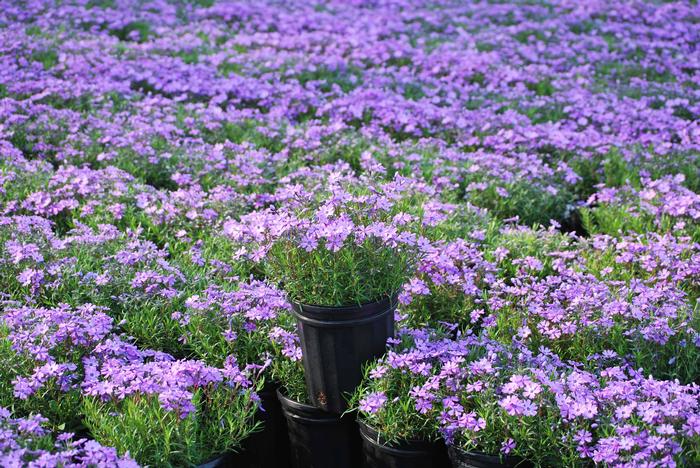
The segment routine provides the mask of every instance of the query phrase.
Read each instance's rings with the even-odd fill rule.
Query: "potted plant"
[[[85,362],[86,378],[82,385],[84,397],[82,409],[86,426],[98,442],[115,447],[121,453],[128,453],[143,465],[190,466],[211,462],[228,453],[239,449],[242,441],[256,429],[254,418],[259,405],[249,377],[232,356],[221,369],[209,366],[199,360],[175,360],[163,353],[106,347]]]
[[[384,354],[386,339],[394,335],[394,313],[397,303],[397,293],[413,269],[419,248],[428,242],[414,232],[418,218],[403,211],[401,195],[368,184],[364,187],[331,182],[324,190],[300,190],[293,202],[283,203],[280,207],[252,213],[225,225],[227,234],[243,246],[239,254],[264,262],[268,275],[278,281],[287,293],[297,322],[309,399],[316,407],[341,414],[347,407],[346,397],[352,393],[362,377],[362,365]]]
[[[288,450],[287,431],[285,420],[277,395],[278,382],[283,378],[274,374],[276,367],[269,365],[276,347],[269,334],[276,329],[294,331],[294,320],[289,311],[290,307],[283,292],[264,281],[250,280],[239,283],[234,289],[216,285],[210,286],[202,292],[187,299],[185,312],[177,316],[183,328],[185,340],[196,356],[211,365],[221,367],[229,355],[235,355],[239,361],[248,363],[248,368],[255,371],[256,381],[261,383],[257,392],[261,405],[256,415],[256,420],[261,423],[260,429],[244,441],[242,458],[253,458],[257,467],[279,467],[285,464]]]
[[[548,391],[555,394],[555,401],[545,414],[557,412],[556,424],[552,425],[553,439],[557,444],[563,466],[590,466],[595,465],[618,466],[700,466],[700,387],[695,384],[684,384],[676,380],[659,379],[625,364],[611,353],[604,355],[592,355],[586,366],[588,370],[578,366],[554,381]]]
[[[27,305],[6,308],[0,321],[0,406],[14,409],[16,417],[40,413],[48,418],[54,429],[60,426],[69,430],[78,431],[82,429],[79,413],[81,402],[80,387],[84,374],[82,362],[91,355],[96,347],[115,338],[113,319],[106,314],[107,309],[86,303],[76,307],[65,304],[60,304],[55,307],[43,307]]]
[[[7,409],[0,407],[0,465],[5,466],[112,466],[122,468],[138,468],[138,464],[127,455],[119,456],[116,450],[111,447],[106,447],[87,439],[74,440],[74,434],[66,432],[54,433],[50,430],[49,420],[38,413],[25,418],[14,418]]]
[[[298,336],[279,327],[271,332],[270,337],[277,349],[272,361],[273,374],[280,380],[281,386],[277,391],[288,428],[290,448],[289,457],[293,468],[321,468],[331,466],[342,468],[353,468],[358,464],[359,443],[356,424],[351,416],[326,412],[311,405],[307,394]]]
[[[487,317],[483,297],[491,284],[495,281],[495,265],[485,260],[476,243],[470,243],[462,239],[452,241],[435,243],[433,249],[422,257],[417,266],[415,275],[405,285],[399,297],[401,315],[405,317],[401,324],[412,327],[425,327],[451,329],[461,329],[470,328],[477,331],[481,326],[482,320]]]
[[[450,353],[439,372],[439,382],[433,398],[436,422],[449,447],[450,458],[455,468],[506,467],[545,466],[558,465],[560,460],[577,461],[578,454],[565,451],[561,441],[561,433],[556,435],[554,429],[562,424],[555,394],[549,389],[571,369],[545,348],[535,355],[516,342],[508,346],[484,337],[468,336],[460,340],[459,352]],[[574,425],[566,424],[566,431],[574,431]]]
[[[433,389],[439,381],[440,362],[446,359],[457,343],[447,338],[439,338],[430,330],[402,330],[400,339],[385,356],[366,368],[365,378],[353,397],[353,402],[358,411],[358,420],[363,446],[363,455],[367,466],[386,468],[397,467],[417,467],[434,468],[448,466],[445,446],[433,421]]]

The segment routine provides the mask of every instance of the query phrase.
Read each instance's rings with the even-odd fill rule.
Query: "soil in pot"
[[[365,468],[445,468],[450,466],[446,448],[442,442],[430,442],[418,440],[410,440],[391,446],[385,444],[375,429],[362,422],[358,422],[363,446],[363,459]]]
[[[354,391],[362,379],[362,368],[364,364],[381,356],[386,350],[386,340],[394,335],[394,313],[397,303],[396,295],[373,303],[343,307],[327,307],[307,305],[292,302],[292,309],[297,321],[302,350],[306,382],[310,400],[316,407],[330,412],[341,413],[347,409],[346,397]]]
[[[352,415],[341,416],[318,409],[313,406],[296,402],[285,397],[279,390],[278,395],[287,423],[290,447],[290,459],[292,468],[356,468],[359,464],[360,445],[357,426]]]
[[[533,464],[519,457],[505,456],[500,457],[477,452],[468,452],[451,445],[448,449],[449,458],[453,468],[530,468]]]

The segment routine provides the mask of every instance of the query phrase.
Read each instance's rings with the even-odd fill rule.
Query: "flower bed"
[[[0,0],[0,425],[2,466],[211,466],[230,463],[260,467],[326,465],[340,452],[346,465],[399,466],[498,464],[505,466],[696,466],[700,461],[700,89],[698,8],[696,2],[632,0],[621,4],[557,0],[496,2],[407,0],[239,1],[74,0],[22,2]]]

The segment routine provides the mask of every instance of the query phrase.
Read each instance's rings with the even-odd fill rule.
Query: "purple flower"
[[[502,453],[507,455],[508,454],[516,447],[516,442],[511,438],[509,438],[502,443],[501,450]]]
[[[383,407],[387,400],[386,395],[382,392],[374,392],[367,395],[360,400],[359,408],[360,410],[368,413],[373,414],[377,412]]]

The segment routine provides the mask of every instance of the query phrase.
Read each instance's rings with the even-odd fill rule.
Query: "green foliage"
[[[417,83],[407,83],[402,86],[402,95],[406,98],[410,100],[416,101],[426,97],[426,93],[421,85]]]
[[[487,247],[484,257],[494,262],[498,267],[499,276],[505,279],[517,278],[519,267],[514,261],[528,257],[532,257],[542,262],[542,270],[536,273],[541,278],[555,273],[553,267],[554,258],[550,253],[564,251],[572,248],[572,241],[569,235],[561,233],[553,229],[515,228],[503,228],[497,236],[493,238]],[[500,259],[496,256],[497,251],[507,253]]]
[[[494,184],[490,184],[483,190],[474,191],[467,193],[466,200],[475,205],[489,210],[492,215],[502,219],[518,217],[520,223],[532,226],[537,225],[546,226],[550,224],[550,220],[556,220],[561,221],[566,217],[567,205],[573,201],[573,194],[566,188],[562,186],[551,187],[551,191],[535,182],[522,180],[518,180],[502,186],[508,192],[506,196],[499,194],[498,187]]]
[[[555,90],[550,78],[546,78],[536,82],[528,82],[526,85],[529,90],[533,91],[536,95],[541,96],[551,96],[554,94]]]
[[[225,61],[220,63],[217,67],[218,72],[223,76],[228,77],[232,74],[240,74],[243,70],[243,66],[235,62]]]
[[[138,42],[146,42],[153,33],[151,29],[151,25],[145,21],[134,21],[127,24],[124,27],[110,31],[111,34],[122,41],[129,41],[134,40]]]
[[[619,205],[601,205],[589,208],[582,208],[580,212],[582,223],[585,230],[589,235],[600,234],[606,234],[612,236],[619,236],[633,234],[642,234],[656,232],[660,234],[671,233],[677,236],[687,235],[696,242],[700,242],[700,223],[691,221],[682,223],[683,227],[679,223],[680,219],[664,214],[659,217],[655,217],[630,203]]]
[[[434,368],[425,372],[426,375],[420,375],[401,369],[397,369],[384,365],[379,360],[365,366],[363,380],[350,399],[349,406],[354,410],[358,410],[362,399],[373,393],[383,393],[387,398],[386,403],[375,413],[359,410],[359,418],[378,432],[383,442],[390,446],[408,440],[436,440],[440,438],[434,418],[435,414],[431,412],[421,413],[416,409],[416,402],[412,394],[413,388],[421,388],[438,369],[438,364],[434,363]],[[414,340],[408,335],[402,335],[400,344],[396,345],[394,351],[401,352],[410,348]],[[376,379],[369,376],[380,367],[386,369],[386,373]]]
[[[48,70],[54,67],[58,62],[58,53],[53,49],[49,49],[45,50],[39,50],[35,51],[32,55],[32,61],[40,62],[45,70]]]
[[[28,36],[37,36],[41,35],[42,30],[39,26],[35,25],[30,25],[32,26],[28,26],[25,30],[25,34]]]
[[[277,345],[275,349],[271,364],[271,372],[275,381],[279,383],[282,393],[288,398],[294,401],[304,404],[312,404],[308,396],[303,365],[301,360],[293,360],[282,354],[281,346]]]
[[[320,66],[312,70],[305,70],[295,76],[301,85],[306,85],[313,82],[319,82],[319,89],[323,92],[331,92],[335,86],[339,87],[341,91],[345,94],[351,91],[362,84],[362,79],[361,70],[353,67],[345,69],[341,69],[333,70],[324,66]]]
[[[184,309],[184,299],[182,296],[171,301],[164,300],[159,298],[151,299],[141,297],[127,298],[112,309],[112,313],[120,321],[122,330],[134,339],[141,349],[156,349],[164,351],[181,358],[189,355],[189,347],[181,339],[183,332],[182,327],[179,322],[172,317],[174,313]]]
[[[182,419],[176,412],[163,409],[157,397],[147,395],[131,396],[119,402],[110,401],[104,402],[94,398],[85,398],[83,405],[86,424],[97,441],[104,445],[113,446],[122,454],[127,452],[141,464],[159,467],[187,467],[204,463],[228,451],[234,451],[240,447],[240,443],[256,429],[253,419],[258,407],[252,400],[250,391],[233,390],[222,386],[216,389],[202,388],[195,390],[194,403],[198,411]]]
[[[35,394],[26,399],[17,398],[14,394],[14,386],[13,382],[18,376],[27,377],[32,374],[36,363],[32,357],[20,354],[13,350],[11,341],[7,337],[7,330],[3,325],[0,329],[0,407],[10,410],[15,417],[25,417],[35,414],[40,414],[49,419],[47,424],[50,429],[57,430],[79,431],[83,428],[80,409],[81,401],[80,392],[77,388],[64,393],[55,381],[49,381]]]
[[[204,232],[201,238],[201,250],[199,254],[204,264],[192,263],[191,250],[177,249],[173,252],[173,261],[183,269],[188,277],[208,282],[210,284],[220,285],[226,289],[234,287],[237,282],[247,279],[264,279],[264,275],[260,265],[247,259],[238,259],[232,262],[237,246],[231,240],[214,232]]]
[[[433,241],[451,241],[459,239],[472,240],[481,240],[485,243],[491,242],[498,234],[501,224],[500,220],[494,218],[486,211],[467,204],[461,204],[456,207],[454,211],[449,214],[446,219],[433,226],[423,226],[421,234]],[[419,203],[415,205],[416,211],[411,213],[421,217],[424,214]],[[483,234],[483,239],[480,239],[479,233]]]
[[[445,323],[456,324],[460,329],[471,328],[470,312],[479,309],[478,299],[467,295],[459,288],[445,284],[440,286],[430,287],[430,295],[419,295],[413,298],[410,304],[401,309],[408,315],[402,323],[411,328],[417,328],[429,326],[440,330],[446,327]]]
[[[111,9],[115,7],[115,0],[89,0],[85,7],[88,9],[96,8],[107,9]]]
[[[205,140],[213,144],[228,141],[238,144],[246,143],[250,143],[259,148],[264,148],[269,150],[274,153],[283,150],[284,144],[280,139],[269,136],[263,131],[259,123],[254,120],[250,119],[239,122],[224,122],[219,130],[206,130],[204,134]]]
[[[531,121],[534,124],[541,124],[551,122],[558,122],[569,118],[564,106],[560,104],[553,104],[551,103],[536,107],[531,107],[521,110]]]
[[[404,249],[395,249],[387,248],[375,240],[369,239],[352,248],[343,248],[335,252],[324,246],[320,246],[312,252],[300,248],[296,242],[285,240],[276,243],[270,250],[268,255],[267,270],[270,276],[280,282],[293,300],[308,304],[331,306],[338,306],[367,303],[382,299],[399,290],[409,273],[412,260],[411,252]]]
[[[541,41],[545,41],[546,37],[542,30],[530,29],[527,29],[520,31],[513,36],[519,43],[525,44],[529,43],[531,38],[535,38],[537,40]]]
[[[286,330],[294,330],[294,320],[290,314],[279,312],[276,319],[253,321],[246,318],[245,311],[229,314],[215,306],[203,310],[199,310],[188,313],[188,320],[185,328],[189,345],[195,355],[210,365],[220,367],[229,355],[235,355],[240,362],[262,364],[267,358],[275,353],[275,346],[269,335],[273,328],[280,327]],[[229,330],[236,334],[234,339],[227,339],[225,333]]]
[[[675,81],[675,77],[670,70],[666,69],[660,71],[655,67],[647,67],[637,64],[625,64],[617,62],[600,62],[596,67],[596,73],[599,79],[606,80],[614,80],[622,84],[628,84],[634,79],[642,79],[650,82],[667,83]]]
[[[650,217],[631,212],[630,206],[601,206],[593,208],[581,208],[580,213],[583,226],[587,233],[591,235],[596,234],[605,234],[616,236],[631,233],[645,233],[655,230],[654,220]]]
[[[497,46],[493,44],[485,42],[480,41],[476,43],[476,47],[477,51],[482,52],[491,52],[497,49]]]

